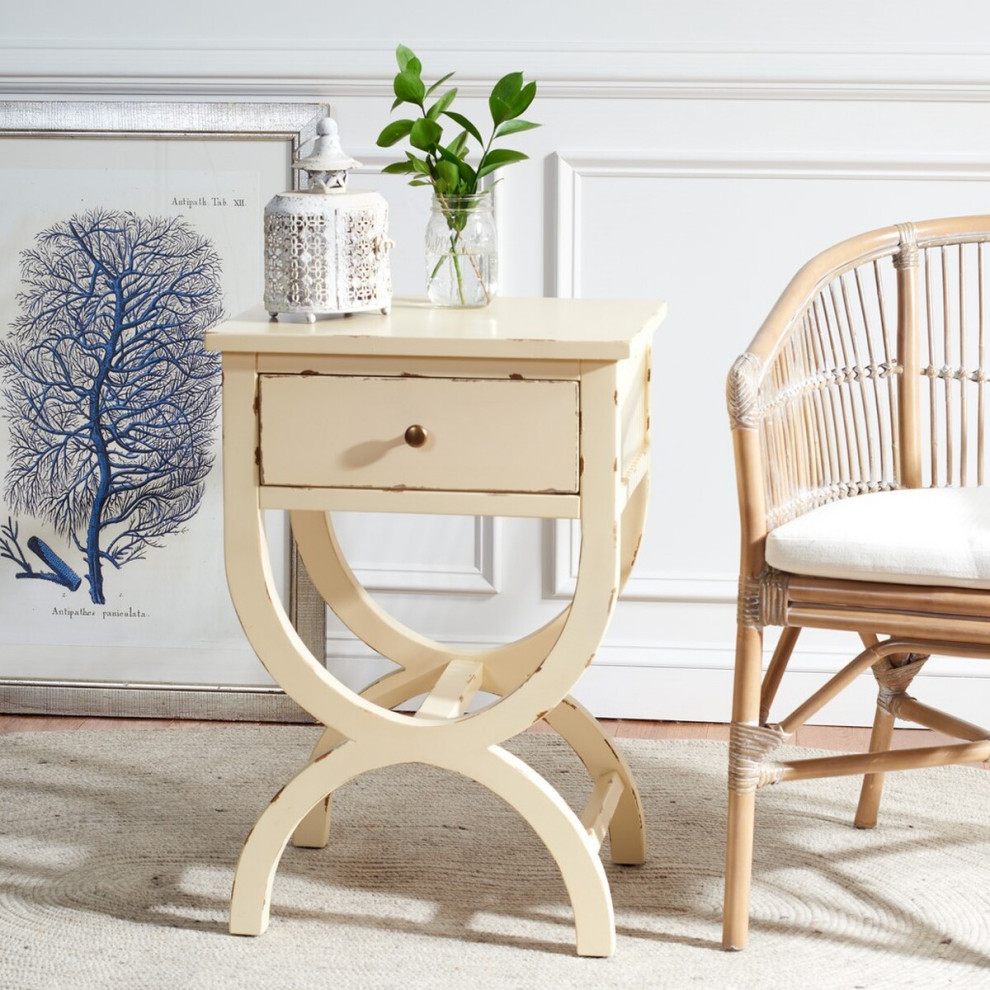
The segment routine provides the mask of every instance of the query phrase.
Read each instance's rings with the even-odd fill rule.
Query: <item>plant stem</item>
[[[493,127],[492,133],[487,143],[484,148],[478,163],[478,172],[484,166],[487,155],[495,138],[495,135],[497,128]]]
[[[442,194],[437,193],[450,233],[451,252],[456,278],[458,290],[458,295],[461,305],[466,305],[464,293],[462,274],[459,261],[457,248],[461,233],[456,227],[456,223],[451,209],[448,202]]]
[[[456,277],[458,290],[458,295],[461,305],[465,305],[464,291],[462,274],[459,261],[458,247],[458,243],[460,239],[460,232],[454,231],[451,236],[451,250]]]

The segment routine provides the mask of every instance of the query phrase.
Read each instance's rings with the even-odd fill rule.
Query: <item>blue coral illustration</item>
[[[203,349],[203,332],[222,316],[221,262],[213,244],[181,218],[150,217],[99,208],[76,215],[43,231],[21,256],[20,313],[0,347],[0,382],[10,441],[4,493],[12,514],[0,528],[0,557],[15,564],[17,578],[47,580],[75,592],[85,579],[93,603],[105,603],[105,571],[143,558],[195,515],[203,497],[205,480],[213,464],[219,400],[219,357]],[[34,535],[21,544],[21,514],[45,521],[66,544],[57,549]]]

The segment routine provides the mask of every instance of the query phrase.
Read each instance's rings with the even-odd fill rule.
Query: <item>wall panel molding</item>
[[[698,574],[686,572],[652,572],[645,569],[640,561],[634,569],[620,597],[620,601],[735,604],[737,592],[737,578],[736,574]],[[571,599],[575,593],[581,540],[579,525],[573,520],[547,520],[547,536],[548,556],[546,597],[550,599]]]
[[[985,102],[990,100],[990,53],[968,46],[948,46],[936,51],[878,45],[759,47],[565,44],[551,49],[519,42],[511,50],[474,44],[416,47],[427,66],[470,67],[458,73],[458,85],[466,95],[486,94],[493,79],[505,72],[506,59],[522,67],[529,77],[539,79],[543,95],[559,98],[660,99],[781,99]],[[109,45],[105,48],[25,38],[8,40],[0,48],[0,92],[13,95],[131,94],[176,94],[303,97],[380,96],[391,94],[393,48],[363,45],[303,48],[289,45],[191,46],[188,39],[164,39],[152,46]]]
[[[685,668],[732,672],[734,668],[734,642],[701,638],[679,639],[657,635],[647,643],[605,640],[595,655],[592,667],[679,669]],[[849,661],[861,647],[855,633],[830,635],[820,632],[818,638],[796,649],[787,669],[824,678],[832,675]],[[328,633],[326,646],[328,661],[381,664],[395,668],[347,630],[333,630]],[[990,683],[990,668],[984,660],[940,655],[926,667],[923,675],[932,680],[965,676]],[[461,647],[468,651],[481,650],[503,645],[509,641],[504,636],[480,635],[467,639],[426,632],[427,636],[447,645]],[[767,628],[765,638],[768,652],[775,644],[780,630]],[[864,673],[862,680],[872,686],[873,701],[876,694],[875,679]],[[822,646],[824,638],[837,645]]]
[[[496,517],[479,517],[474,518],[472,560],[471,565],[445,564],[432,564],[420,566],[388,561],[351,561],[351,567],[361,584],[370,591],[454,595],[491,595],[499,592],[501,571],[499,550],[500,520]]]
[[[562,152],[553,157],[553,172],[556,186],[555,255],[552,261],[552,293],[563,298],[581,295],[582,205],[586,183],[596,178],[717,179],[809,179],[915,181],[990,181],[990,161],[985,157],[919,158],[831,159],[813,156],[778,158],[766,156],[743,157],[639,156],[594,156]]]

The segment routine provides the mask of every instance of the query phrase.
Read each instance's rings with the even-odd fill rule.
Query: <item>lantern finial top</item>
[[[307,172],[307,187],[309,191],[322,193],[345,190],[348,170],[362,165],[343,151],[339,140],[337,122],[328,116],[321,119],[317,126],[317,134],[312,151],[307,157],[298,159],[292,167]]]

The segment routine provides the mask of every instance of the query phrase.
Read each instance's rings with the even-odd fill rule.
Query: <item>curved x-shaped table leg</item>
[[[422,636],[396,622],[367,593],[348,566],[337,540],[328,514],[320,512],[293,512],[291,517],[294,536],[313,583],[348,628],[379,653],[401,664],[403,668],[385,675],[362,692],[364,699],[389,710],[428,690],[448,661],[462,654]],[[610,851],[613,862],[632,866],[645,862],[645,825],[640,795],[629,766],[592,714],[569,696],[543,718],[568,743],[582,761],[593,780],[610,771],[618,772],[624,788],[609,826]],[[545,657],[567,619],[567,608],[552,621],[523,640],[470,656],[485,661],[487,675],[484,690],[504,696],[532,669],[533,656]],[[648,498],[648,478],[641,480],[622,513],[622,552],[619,592],[628,580],[641,541]],[[322,849],[329,841],[331,794],[327,794],[311,809],[291,836],[294,846]],[[326,728],[314,748],[311,759],[317,759],[347,740],[333,728]]]
[[[573,698],[568,697],[544,718],[577,754],[594,781],[609,772],[616,772],[622,781],[623,791],[609,825],[611,861],[625,865],[640,865],[646,860],[645,825],[640,796],[632,772],[623,756],[604,733],[595,717]],[[364,698],[391,709],[422,693],[435,675],[430,673],[414,677],[401,669],[376,682],[362,693]],[[332,795],[327,792],[304,817],[291,835],[294,846],[308,848],[322,848],[328,843],[330,834],[330,811]],[[314,748],[311,761],[321,758],[345,743],[347,739],[331,728],[326,728]]]
[[[231,901],[230,930],[233,934],[259,935],[267,928],[273,881],[277,864],[293,830],[316,801],[360,774],[397,763],[426,762],[460,774],[487,787],[513,807],[531,825],[557,862],[573,905],[578,955],[609,956],[614,950],[614,916],[606,878],[595,846],[574,812],[528,765],[496,745],[480,752],[465,753],[454,745],[445,749],[442,758],[432,746],[428,755],[406,752],[399,760],[360,743],[347,742],[306,766],[277,796],[254,826],[238,864]]]

